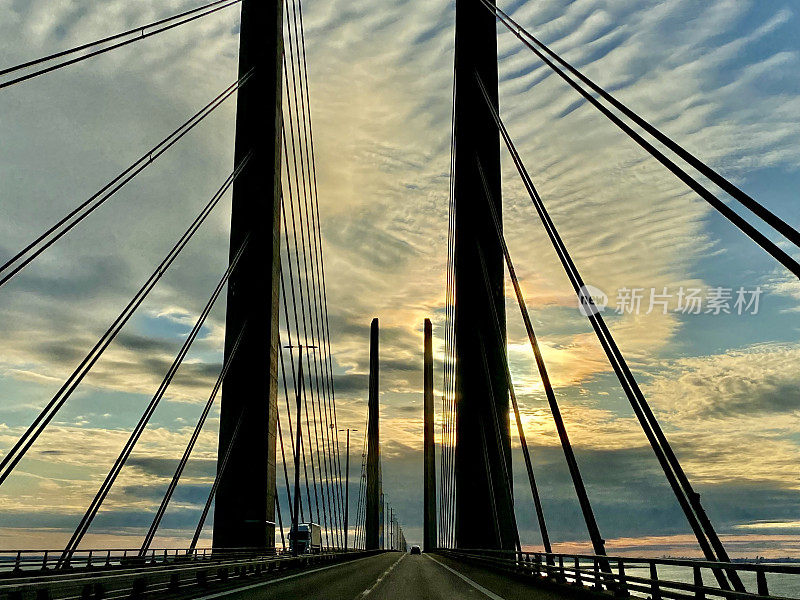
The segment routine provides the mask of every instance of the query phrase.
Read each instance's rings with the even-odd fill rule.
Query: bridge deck
[[[456,598],[465,598],[503,600],[566,600],[567,595],[541,589],[487,570],[436,555],[410,555],[393,552],[355,560],[347,563],[312,569],[305,572],[250,583],[238,588],[219,592],[208,592],[191,596],[203,600],[222,598],[233,600],[252,600],[282,598],[301,598],[305,600],[354,600],[364,598],[372,600],[450,600]]]

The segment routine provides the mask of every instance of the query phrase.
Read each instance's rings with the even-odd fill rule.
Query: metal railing
[[[0,577],[35,571],[87,569],[122,567],[137,567],[152,566],[208,560],[227,560],[239,558],[270,558],[288,556],[290,552],[277,549],[271,552],[255,551],[251,549],[228,549],[212,551],[212,548],[172,548],[150,549],[142,555],[139,549],[110,548],[77,550],[66,562],[61,560],[63,550],[36,549],[32,550],[0,550]],[[340,554],[356,550],[326,549],[319,554]]]
[[[128,548],[94,548],[76,551],[68,561],[60,562],[63,550],[0,550],[0,575],[18,574],[23,571],[29,573],[36,570],[45,571],[53,569],[69,569],[134,566],[192,560],[204,560],[211,556],[211,548],[199,548],[192,550],[187,548],[179,549],[166,548],[149,550],[145,556],[139,556],[139,550]]]
[[[243,549],[212,552],[210,548],[188,552],[184,549],[151,550],[146,557],[140,557],[138,550],[95,549],[77,552],[68,567],[41,567],[45,564],[56,565],[62,551],[0,551],[0,555],[8,566],[0,577],[0,600],[31,600],[46,597],[54,600],[72,598],[140,598],[150,594],[166,593],[173,594],[195,588],[206,588],[219,585],[236,587],[241,582],[280,572],[297,572],[320,565],[330,565],[375,554],[360,550],[332,551],[296,556],[285,553],[266,553]]]
[[[496,569],[553,583],[583,588],[599,592],[609,592],[619,597],[637,596],[660,600],[665,599],[676,600],[792,598],[800,598],[800,566],[756,563],[724,563],[690,559],[660,559],[589,555],[466,549],[460,550],[439,549],[440,554]],[[720,589],[714,576],[714,572],[737,572],[749,591],[744,592]],[[799,593],[791,595],[770,594],[770,580],[792,576],[793,586]]]
[[[74,569],[124,567],[139,567],[211,559],[219,560],[240,557],[253,557],[258,554],[252,550],[244,549],[232,549],[212,553],[212,548],[173,548],[151,549],[141,556],[139,549],[104,548],[77,550],[67,561],[61,561],[63,550],[40,550],[0,550],[0,576],[24,572]],[[275,552],[267,556],[276,556]]]

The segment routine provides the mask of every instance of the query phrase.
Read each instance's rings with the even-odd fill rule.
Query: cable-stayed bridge
[[[800,567],[732,561],[700,497],[688,477],[565,244],[499,110],[497,30],[508,30],[556,75],[666,169],[791,274],[800,278],[800,266],[787,248],[800,245],[800,233],[565,60],[490,0],[456,0],[456,12],[444,368],[440,412],[435,414],[432,326],[425,322],[420,361],[424,369],[424,555],[410,554],[401,519],[384,490],[381,458],[379,321],[371,321],[369,400],[363,418],[361,451],[351,467],[351,429],[339,427],[325,266],[303,10],[299,0],[219,0],[0,71],[1,91],[225,11],[241,11],[238,73],[232,83],[102,187],[55,222],[41,224],[41,234],[2,261],[0,290],[67,236],[80,236],[81,224],[223,105],[236,100],[235,152],[230,172],[196,214],[186,216],[186,229],[174,232],[174,244],[51,398],[41,403],[37,417],[0,459],[0,487],[13,478],[29,453],[161,280],[229,193],[232,197],[229,260],[176,355],[102,482],[85,481],[97,489],[63,549],[12,548],[0,552],[0,598],[205,597],[391,598],[636,596],[654,599],[787,597]],[[533,325],[535,308],[527,303],[504,236],[500,149],[506,149],[573,289],[703,556],[702,560],[609,556]],[[134,548],[92,548],[85,539],[223,293],[227,294],[223,363],[156,510],[139,546]],[[522,318],[593,553],[582,555],[561,553],[551,543],[533,456],[529,449],[507,356],[505,300],[506,272]],[[220,411],[216,472],[187,547],[159,547],[156,538],[216,402]],[[543,546],[532,552],[521,544],[515,507],[532,504]],[[514,497],[511,431],[519,437],[530,496]],[[355,498],[349,497],[353,471],[358,474]],[[213,529],[210,546],[202,541],[206,530]],[[205,526],[213,508],[213,527]]]

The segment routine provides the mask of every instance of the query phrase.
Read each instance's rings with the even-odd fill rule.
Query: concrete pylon
[[[231,450],[227,464],[220,477],[215,501],[213,543],[214,549],[247,548],[262,550],[274,548],[274,533],[277,411],[278,313],[280,268],[281,118],[283,1],[243,0],[241,6],[239,77],[253,71],[253,76],[238,90],[234,162],[238,167],[249,154],[250,160],[233,185],[230,249],[231,258],[238,252],[247,238],[247,245],[228,282],[225,348],[225,362],[231,357],[237,338],[242,335],[237,351],[231,360],[222,391],[219,435],[218,468],[223,464],[222,458]]]
[[[430,319],[424,319],[424,357],[423,380],[424,444],[424,503],[423,544],[425,552],[436,548],[437,536],[436,505],[436,479],[435,456],[434,421],[433,372],[432,327]]]
[[[455,520],[455,545],[461,548],[491,548],[514,549],[517,537],[512,493],[506,476],[511,472],[508,390],[504,367],[505,339],[504,260],[486,197],[487,190],[498,216],[502,215],[500,168],[500,135],[478,82],[479,77],[494,107],[498,105],[498,77],[496,17],[478,0],[456,0],[454,140],[455,270],[455,387],[456,421],[455,473],[456,495]],[[484,256],[489,283],[488,292],[480,258]],[[502,326],[500,336],[496,334],[497,321]]]
[[[370,340],[370,364],[368,414],[367,473],[365,529],[365,550],[379,549],[382,525],[381,520],[381,497],[380,464],[379,423],[379,322],[376,317],[371,323]]]

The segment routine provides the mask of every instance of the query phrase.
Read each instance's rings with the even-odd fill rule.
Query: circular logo
[[[597,314],[605,309],[608,304],[608,297],[603,291],[596,287],[589,285],[583,285],[579,291],[579,299],[578,306],[580,313],[586,316]]]

